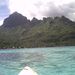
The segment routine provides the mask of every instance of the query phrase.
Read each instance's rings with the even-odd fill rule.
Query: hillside
[[[16,12],[14,12],[14,13],[9,16],[9,17],[5,19],[3,24],[0,28],[0,48],[24,48],[39,47],[44,47],[59,46],[71,46],[75,45],[75,22],[73,22],[67,18],[63,16],[61,17],[57,17],[53,18],[51,17],[43,18],[43,20],[39,20],[35,18],[34,17],[31,21],[27,19],[27,18]]]

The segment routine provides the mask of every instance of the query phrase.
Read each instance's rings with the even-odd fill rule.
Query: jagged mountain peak
[[[9,16],[9,17],[4,20],[3,27],[5,27],[9,28],[21,25],[23,26],[24,25],[30,20],[26,19],[28,18],[24,16],[17,12],[15,12],[10,15]]]
[[[74,25],[75,23],[70,20],[64,16],[58,17],[51,18],[53,17],[42,18],[44,19],[42,20],[38,20],[37,18],[33,17],[33,19],[31,21],[26,18],[28,17],[26,17],[21,14],[17,12],[12,13],[10,16],[9,14],[9,18],[8,16],[4,21],[3,25],[1,26],[8,28],[10,28],[18,26],[28,27],[32,27],[36,25],[38,25],[42,22],[47,23],[45,22],[54,23],[52,24],[60,23],[62,26],[62,24],[67,25]]]
[[[23,17],[27,19],[26,17],[21,14],[17,12],[13,12],[9,17],[16,17],[14,18],[19,17]]]

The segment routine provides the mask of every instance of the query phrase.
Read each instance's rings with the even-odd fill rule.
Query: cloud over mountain
[[[29,19],[33,19],[31,18],[35,17],[39,19],[42,19],[44,17],[52,16],[50,17],[59,16],[63,16],[61,15],[68,17],[70,19],[75,21],[75,0],[0,0],[0,21],[4,19],[5,17],[9,16],[10,12],[11,14],[16,11],[29,18]]]
[[[75,20],[75,0],[74,2],[66,3],[67,4],[64,3],[56,4],[52,2],[47,2],[46,4],[42,3],[40,3],[36,4],[36,7],[39,8],[39,14],[43,16],[48,16],[46,17],[51,16],[53,17],[58,16],[62,16],[63,15],[71,19],[71,20]]]

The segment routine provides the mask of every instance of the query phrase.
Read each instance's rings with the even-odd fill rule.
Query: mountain
[[[14,12],[14,13],[9,16],[9,17],[4,20],[3,27],[7,28],[11,28],[19,26],[24,26],[29,25],[29,22],[31,22],[27,19],[28,18],[23,16],[17,12]]]
[[[0,28],[0,48],[24,48],[39,47],[44,47],[59,46],[74,46],[75,44],[75,22],[72,21],[64,16],[58,17],[53,17],[55,18],[49,17],[45,18],[44,16],[43,20],[39,20],[35,18],[34,18],[31,20],[29,20],[24,16],[17,12],[14,12],[14,13],[9,16],[9,17],[5,19],[3,24]]]

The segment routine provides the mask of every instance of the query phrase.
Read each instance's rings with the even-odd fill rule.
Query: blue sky
[[[8,7],[8,0],[0,0],[0,22],[2,22],[4,18],[6,18],[10,13],[10,11]]]
[[[53,16],[51,17],[58,16],[62,16],[63,15],[69,18],[70,19],[75,21],[75,0],[0,0],[0,26],[1,24],[5,18],[9,16],[11,14],[16,11],[27,17],[29,19],[33,19],[31,18],[35,17],[39,19],[42,19],[44,17]]]

